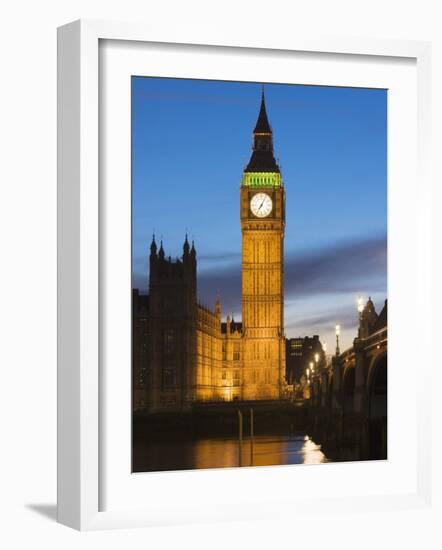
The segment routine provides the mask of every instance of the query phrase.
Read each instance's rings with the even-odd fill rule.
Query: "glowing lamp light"
[[[357,309],[360,314],[362,313],[364,308],[363,301],[363,297],[361,296],[359,296],[357,300]]]
[[[336,339],[336,356],[339,356],[340,354],[339,341],[340,329],[340,325],[338,324],[337,323],[335,327]]]
[[[316,363],[318,363],[319,359],[319,354],[317,353],[315,353],[314,358]]]
[[[327,344],[325,343],[324,344],[323,342],[322,347],[325,354],[327,350]]]

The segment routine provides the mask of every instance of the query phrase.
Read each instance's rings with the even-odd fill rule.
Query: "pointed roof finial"
[[[183,244],[183,249],[184,255],[188,255],[189,253],[190,248],[188,240],[187,232],[186,230],[184,245]]]
[[[164,259],[165,254],[164,251],[163,247],[163,243],[162,238],[160,242],[159,256]]]
[[[261,101],[260,108],[256,124],[253,133],[253,148],[251,157],[244,171],[245,173],[250,172],[263,172],[280,173],[280,169],[275,159],[273,149],[273,136],[271,127],[267,115],[265,102],[264,85],[262,83],[261,94]]]
[[[152,254],[156,253],[157,249],[157,247],[155,239],[155,233],[153,233],[152,238],[150,249]]]
[[[217,293],[217,297],[215,303],[215,312],[220,318],[221,314],[221,304],[220,300],[219,293]]]
[[[262,88],[261,101],[260,111],[258,117],[254,131],[254,133],[265,134],[271,134],[272,132],[268,119],[266,111],[265,101],[264,88],[264,84],[262,84]]]

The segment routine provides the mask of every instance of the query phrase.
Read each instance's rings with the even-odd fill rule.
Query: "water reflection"
[[[307,436],[305,436],[304,444],[301,450],[303,454],[303,464],[320,464],[326,462],[327,460],[324,454],[321,450],[321,446],[316,444]]]
[[[170,442],[172,441],[152,442],[146,441],[137,445],[134,450],[134,471],[150,471],[234,467],[239,465],[239,451],[238,440],[231,438],[208,438],[189,441]],[[295,436],[261,435],[255,436],[252,447],[250,439],[243,440],[242,461],[243,466],[258,466],[300,464],[320,464],[328,461],[320,447],[307,436]]]

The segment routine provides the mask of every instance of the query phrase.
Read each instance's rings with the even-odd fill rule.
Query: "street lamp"
[[[362,323],[364,306],[363,301],[363,297],[361,296],[359,296],[357,300],[357,308],[359,320],[358,337],[359,339],[361,336],[361,327]]]
[[[339,356],[340,354],[339,343],[340,329],[340,325],[338,324],[335,325],[336,343],[336,356]]]
[[[358,338],[362,337],[361,336],[362,324],[362,314],[364,310],[364,299],[361,297],[363,296],[359,296],[357,303],[357,306],[359,318]]]
[[[314,373],[314,363],[312,362],[310,362],[309,365],[311,372]]]

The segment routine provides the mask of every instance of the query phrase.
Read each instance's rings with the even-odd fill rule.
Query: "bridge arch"
[[[367,415],[369,423],[369,446],[371,459],[381,459],[387,457],[387,351],[383,350],[374,357],[370,365],[367,380]]]
[[[324,374],[321,376],[320,395],[320,406],[322,407],[326,406],[328,390],[328,376]]]
[[[331,409],[333,405],[333,374],[331,374],[327,381],[327,393],[326,404],[327,408]]]
[[[344,414],[354,412],[355,381],[355,367],[353,363],[352,363],[345,367],[344,368],[342,382],[342,388],[343,410]]]
[[[314,382],[314,406],[319,407],[321,404],[322,382],[321,377],[317,377]]]

